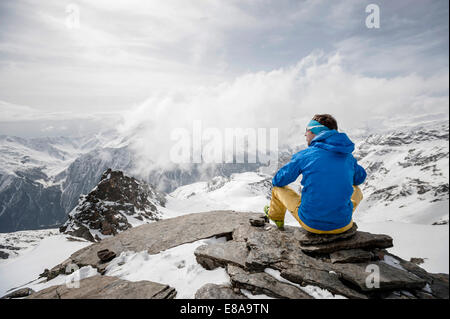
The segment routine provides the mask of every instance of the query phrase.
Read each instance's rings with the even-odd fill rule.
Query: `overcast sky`
[[[323,111],[317,107],[340,102],[336,109],[323,109],[343,116],[350,111],[361,112],[360,117],[348,118],[347,123],[364,116],[364,108],[371,109],[379,107],[373,100],[381,99],[380,113],[400,112],[409,105],[415,113],[445,111],[444,105],[448,103],[449,3],[444,0],[391,1],[335,0],[276,1],[262,0],[202,0],[118,1],[104,0],[50,1],[15,0],[0,2],[0,118],[0,122],[20,119],[29,120],[52,112],[53,119],[58,119],[58,112],[91,114],[101,112],[120,112],[134,110],[126,127],[131,127],[143,119],[153,118],[157,109],[161,119],[168,119],[171,113],[179,114],[191,106],[193,117],[199,118],[213,104],[225,108],[234,116],[222,124],[229,125],[238,116],[251,116],[257,112],[265,112],[267,121],[249,123],[256,125],[268,125],[268,119],[278,118],[277,126],[293,116],[308,115]],[[367,29],[365,8],[372,2],[380,7],[380,28]],[[73,23],[74,9],[79,11],[79,27]],[[282,104],[280,109],[272,114],[271,110]]]

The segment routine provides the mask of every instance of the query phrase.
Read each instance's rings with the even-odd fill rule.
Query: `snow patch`
[[[423,258],[425,262],[419,266],[430,273],[449,273],[449,225],[428,225],[394,222],[386,222],[368,223],[358,222],[358,230],[363,231],[381,234],[386,234],[392,237],[394,246],[388,249],[388,252],[408,261],[412,258]]]
[[[67,259],[72,253],[92,244],[86,241],[72,241],[67,239],[69,236],[57,234],[59,235],[50,234],[49,236],[42,239],[37,243],[22,254],[17,257],[10,260],[8,259],[0,263],[0,296],[3,296],[10,289],[24,286],[38,278],[39,274],[43,273],[46,268],[50,269]]]
[[[147,280],[169,285],[175,288],[177,292],[176,298],[194,298],[195,292],[202,286],[208,283],[223,284],[230,284],[230,278],[224,268],[217,268],[213,270],[207,270],[197,263],[194,253],[195,249],[202,245],[220,243],[227,241],[224,237],[220,238],[211,238],[181,245],[161,252],[157,254],[150,254],[146,251],[136,252],[129,251],[123,252],[117,257],[110,262],[106,269],[105,275],[110,276],[115,276],[125,280],[134,281]]]
[[[388,255],[385,255],[382,261],[383,262],[389,265],[401,270],[406,271],[400,264],[400,261],[393,257]]]
[[[91,266],[87,266],[80,268],[68,275],[59,275],[51,280],[47,281],[44,277],[44,279],[38,279],[26,285],[28,287],[35,291],[39,291],[47,288],[58,285],[67,285],[68,287],[72,287],[76,288],[77,282],[83,279],[95,276],[100,274],[97,270]]]

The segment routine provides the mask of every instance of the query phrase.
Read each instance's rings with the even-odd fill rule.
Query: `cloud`
[[[247,2],[231,0],[191,1],[178,0],[158,1],[97,1],[79,0],[67,3],[55,0],[39,1],[21,0],[0,3],[0,99],[46,111],[115,111],[125,109],[158,92],[170,92],[177,88],[193,90],[199,87],[229,83],[246,74],[277,70],[294,64],[315,50],[322,50],[328,54],[339,52],[345,66],[355,72],[384,77],[406,76],[412,73],[428,76],[448,67],[448,3],[443,1],[411,3],[403,1],[379,1],[382,27],[378,30],[369,30],[363,25],[366,17],[365,7],[370,1],[327,1],[319,0],[251,1]],[[66,25],[68,3],[75,3],[80,8],[80,29],[69,29]]]
[[[75,136],[87,136],[101,132],[114,130],[117,125],[122,122],[122,113],[112,112],[88,112],[90,113],[82,112],[65,111],[57,112],[47,112],[27,106],[15,104],[0,100],[0,134],[10,135],[31,138],[35,137],[58,136],[64,136],[68,137]]]
[[[226,128],[278,128],[280,144],[300,144],[304,139],[303,134],[306,123],[315,113],[329,113],[335,115],[341,129],[351,134],[369,123],[373,124],[381,118],[411,117],[429,112],[448,114],[448,72],[426,78],[415,74],[393,77],[372,77],[352,72],[345,68],[342,56],[338,53],[328,55],[322,52],[315,52],[289,67],[263,72],[247,73],[215,86],[197,88],[193,90],[173,90],[170,94],[153,95],[143,103],[127,113],[123,124],[120,128],[123,134],[133,137],[131,146],[139,159],[138,170],[145,173],[157,166],[171,166],[170,151],[176,142],[169,138],[176,128],[183,128],[191,133],[194,121],[201,121],[203,128],[216,128],[224,133]]]

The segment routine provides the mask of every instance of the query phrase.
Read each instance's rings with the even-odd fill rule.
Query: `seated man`
[[[303,228],[310,232],[321,234],[335,234],[344,232],[352,227],[353,223],[352,216],[353,212],[363,198],[362,193],[358,186],[366,179],[366,173],[353,156],[354,144],[345,133],[339,133],[336,120],[330,114],[321,114],[314,116],[307,126],[305,135],[308,147],[292,156],[291,161],[281,168],[274,177],[272,181],[273,186],[270,206],[265,207],[266,216],[271,220],[281,229],[283,228],[286,209],[290,211]],[[301,182],[302,186],[301,196],[287,185],[295,181],[300,174],[304,175]]]

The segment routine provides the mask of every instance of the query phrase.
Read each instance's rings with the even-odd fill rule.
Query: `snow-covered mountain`
[[[108,168],[128,165],[128,153],[122,149],[115,136],[110,132],[94,136],[69,138],[65,137],[41,138],[29,139],[0,135],[0,232],[4,232],[27,229],[35,229],[58,225],[65,221],[68,213],[76,204],[80,194],[85,194],[95,186],[104,170]]]
[[[366,199],[359,206],[360,218],[366,221],[387,220],[426,224],[441,223],[448,223],[449,191],[449,120],[435,120],[397,129],[384,134],[373,134],[358,142],[354,154],[368,174],[367,181],[361,186]]]
[[[161,191],[171,191],[182,185],[190,184],[202,180],[207,180],[215,176],[229,176],[233,173],[256,170],[260,164],[217,164],[211,165],[193,164],[188,167],[175,167],[168,169],[154,169],[144,175],[136,171],[134,164],[136,160],[135,155],[126,138],[118,136],[116,131],[84,138],[50,138],[28,139],[6,136],[0,136],[0,232],[8,232],[20,230],[45,228],[58,226],[65,222],[69,213],[78,203],[80,195],[88,194],[100,180],[103,172],[108,169],[120,170],[130,176],[138,178],[155,186]]]
[[[362,186],[365,197],[354,216],[360,230],[388,234],[394,239],[394,247],[388,251],[407,260],[413,259],[421,261],[421,267],[431,272],[448,272],[448,119],[423,122],[408,126],[397,127],[374,134],[363,134],[357,137],[351,136],[356,145],[355,155],[368,172],[368,179]],[[204,180],[181,186],[168,194],[165,207],[159,208],[162,219],[193,213],[221,209],[261,212],[263,206],[269,202],[272,175],[264,174],[256,168],[249,172],[233,173],[228,176],[221,175],[208,179],[203,175]],[[0,277],[9,279],[0,281],[0,291],[5,293],[8,289],[26,284],[36,290],[55,284],[61,284],[71,276],[62,276],[44,284],[37,279],[30,284],[26,282],[36,278],[45,268],[49,269],[75,251],[90,244],[84,241],[76,242],[67,235],[57,235],[55,230],[43,235],[34,248],[14,250],[28,240],[24,232],[2,234],[4,249],[0,250],[10,254],[9,258],[0,262]],[[121,257],[129,263],[123,270],[135,274],[134,280],[150,279],[166,283],[168,268],[172,277],[183,272],[182,279],[174,279],[174,285],[183,292],[182,297],[192,298],[195,292],[194,285],[183,285],[184,282],[199,282],[207,276],[209,281],[228,282],[224,274],[203,270],[194,259],[193,249],[204,243],[199,241],[188,247],[184,245],[151,256],[159,266],[146,268],[141,260],[147,260],[147,254],[136,252]],[[94,176],[96,168],[109,163],[106,157],[94,164],[99,156],[90,156],[89,152],[78,158],[78,173],[89,172]],[[302,147],[295,146],[290,149],[284,149],[280,163],[289,160],[290,155]],[[81,268],[78,272],[86,271],[80,277],[97,275],[97,270]],[[286,225],[299,226],[289,212],[286,216]],[[51,260],[43,260],[39,255],[55,250]],[[317,297],[326,298],[337,297],[323,290]],[[24,268],[30,263],[37,266],[31,271]],[[300,178],[291,185],[298,191]],[[266,298],[265,294],[256,296],[249,294],[251,298]],[[74,177],[77,171],[75,164],[72,168]],[[92,154],[99,154],[100,150],[94,150]],[[120,147],[110,149],[119,152]],[[137,263],[129,262],[135,258]],[[177,183],[184,183],[181,178]]]

